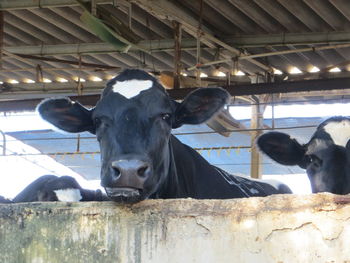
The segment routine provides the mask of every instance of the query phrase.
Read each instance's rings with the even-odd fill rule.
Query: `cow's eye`
[[[305,157],[308,159],[306,159],[309,164],[313,164],[315,166],[320,167],[322,164],[322,160],[318,157],[315,155],[309,155]]]
[[[161,119],[165,121],[169,121],[171,117],[172,116],[168,113],[163,113],[165,114],[161,114]]]

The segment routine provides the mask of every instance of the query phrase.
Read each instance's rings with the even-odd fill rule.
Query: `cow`
[[[305,170],[310,181],[311,187],[313,193],[322,192],[328,192],[336,194],[346,194],[350,193],[350,145],[349,141],[350,137],[350,117],[337,116],[327,119],[319,125],[309,141],[305,144],[301,144],[295,139],[291,138],[288,134],[277,132],[269,132],[262,135],[258,138],[257,143],[261,151],[275,161],[284,165],[297,165]]]
[[[127,69],[109,81],[103,91],[100,99],[94,108],[89,109],[67,98],[48,99],[39,104],[37,109],[42,118],[52,124],[57,128],[66,132],[77,133],[87,131],[96,135],[101,151],[101,184],[105,189],[107,194],[113,201],[134,203],[148,198],[157,199],[177,198],[218,199],[258,196],[264,196],[272,194],[291,192],[287,186],[283,185],[274,186],[267,183],[250,180],[246,178],[231,175],[217,167],[211,165],[193,149],[179,141],[176,137],[171,134],[171,130],[186,124],[199,124],[208,120],[228,102],[229,94],[222,88],[200,88],[187,95],[181,103],[171,99],[165,89],[156,78],[144,71],[136,69]]]
[[[8,204],[9,203],[13,203],[13,201],[9,199],[4,197],[5,196],[0,196],[0,203],[4,204],[4,203]]]
[[[64,202],[93,201],[105,201],[109,200],[108,197],[99,190],[93,190],[83,189],[73,177],[67,176],[63,176],[59,177],[54,175],[44,175],[35,180],[31,183],[23,190],[11,200],[4,198],[5,197],[0,198],[0,203],[11,203],[34,202],[61,201]]]

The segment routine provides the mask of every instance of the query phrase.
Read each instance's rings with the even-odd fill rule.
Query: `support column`
[[[180,83],[181,63],[181,24],[176,21],[173,21],[174,33],[175,46],[174,59],[174,84],[173,88],[176,89],[180,88]]]
[[[3,69],[3,55],[4,39],[4,15],[3,11],[0,11],[0,69]]]
[[[251,134],[251,164],[250,169],[251,177],[254,178],[260,178],[262,177],[261,156],[256,144],[256,140],[262,133],[262,131],[252,131]],[[256,105],[252,106],[251,128],[252,129],[259,129],[263,127],[263,112],[259,104],[259,99],[257,98],[255,99]]]
[[[251,129],[257,129],[251,132],[251,166],[250,172],[252,178],[262,178],[262,156],[257,146],[256,141],[259,136],[263,133],[261,129],[264,127],[263,120],[263,115],[267,105],[267,102],[271,101],[272,94],[263,94],[265,95],[251,96],[254,105],[252,106]],[[252,83],[263,83],[261,82],[269,83],[273,82],[273,76],[267,71],[265,76],[256,76],[253,80],[252,78]]]

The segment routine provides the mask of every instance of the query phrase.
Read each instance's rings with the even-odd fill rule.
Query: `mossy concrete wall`
[[[133,205],[117,205],[111,202],[71,203],[37,203],[6,205],[0,205],[0,263],[42,263],[147,262],[252,262],[256,263],[273,262],[350,262],[350,196],[337,196],[329,194],[305,195],[304,196],[278,195],[265,198],[256,198],[229,200],[194,200],[190,199],[168,200],[149,200]]]

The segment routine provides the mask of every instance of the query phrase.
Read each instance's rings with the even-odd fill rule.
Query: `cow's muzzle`
[[[101,180],[101,184],[106,190],[108,197],[112,199],[118,201],[122,199],[134,199],[141,195],[141,193],[144,188],[145,181],[151,176],[152,172],[152,168],[150,162],[144,161],[140,158],[135,159],[127,158],[123,158],[112,162],[110,167],[108,173],[102,176]]]
[[[140,201],[141,194],[139,189],[129,188],[128,187],[112,188],[106,187],[105,189],[108,196],[111,200],[118,202],[132,203]]]

